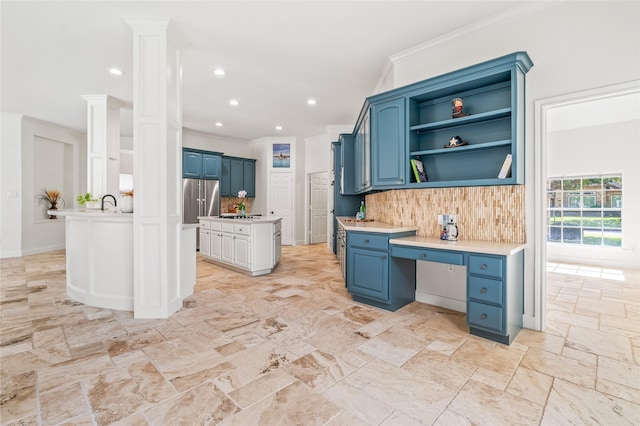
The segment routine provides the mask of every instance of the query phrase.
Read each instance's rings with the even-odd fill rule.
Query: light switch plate
[[[437,218],[437,222],[439,225],[443,225],[443,215],[438,215]]]

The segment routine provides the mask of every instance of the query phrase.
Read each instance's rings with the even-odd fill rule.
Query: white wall
[[[44,206],[39,205],[34,199],[40,192],[40,187],[46,184],[49,189],[60,189],[67,208],[73,208],[75,196],[86,191],[86,135],[54,124],[3,112],[2,117],[2,216],[2,240],[1,257],[11,257],[32,254],[63,248],[65,248],[64,219],[49,220],[44,214]],[[8,197],[16,192],[18,198]],[[61,186],[54,188],[49,185]]]
[[[304,167],[306,174],[317,172],[330,171],[330,161],[331,141],[328,134],[323,134],[304,139],[305,150]]]
[[[639,79],[640,61],[640,27],[638,23],[640,2],[626,2],[599,1],[595,2],[539,2],[532,4],[533,12],[529,15],[512,16],[508,19],[495,21],[488,25],[478,24],[477,28],[469,27],[461,29],[458,37],[453,35],[392,57],[395,87],[401,86],[468,66],[516,51],[527,51],[535,65],[526,76],[526,168],[527,242],[533,242],[535,233],[534,220],[536,213],[534,203],[534,101],[541,99]],[[533,246],[529,243],[525,253],[525,316],[534,316]],[[609,146],[603,142],[603,149]]]
[[[548,133],[547,158],[547,175],[551,177],[572,176],[584,176],[617,173],[623,174],[622,248],[604,247],[593,247],[553,244],[547,244],[547,257],[551,260],[632,269],[640,269],[640,223],[639,219],[640,205],[640,142],[640,120],[617,123]]]
[[[20,177],[22,172],[21,134],[22,116],[3,112],[0,117],[0,195],[1,199],[0,212],[0,258],[16,257],[21,255],[22,191],[22,181]]]

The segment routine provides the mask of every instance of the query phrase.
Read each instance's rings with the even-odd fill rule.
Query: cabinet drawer
[[[281,221],[279,221],[274,223],[274,229],[273,233],[275,234],[276,233],[281,232]]]
[[[499,333],[504,335],[503,316],[503,308],[477,302],[469,301],[467,311],[467,322],[469,326],[476,327]]]
[[[393,257],[399,257],[403,258],[435,262],[458,265],[464,265],[464,256],[462,253],[416,248],[392,246],[391,251]]]
[[[216,221],[211,221],[210,224],[210,229],[213,230],[221,230],[222,225],[220,222]]]
[[[473,276],[469,276],[467,284],[468,296],[471,299],[475,299],[479,301],[492,303],[503,306],[503,281]]]
[[[246,225],[242,224],[244,225],[235,225],[235,233],[239,235],[250,235],[251,227],[251,225]]]
[[[211,221],[205,220],[201,220],[200,222],[199,220],[199,225],[200,229],[210,229],[210,227]]]
[[[503,274],[503,258],[499,257],[492,257],[473,255],[469,255],[468,273],[471,274],[491,276],[495,277],[502,278]]]
[[[350,232],[348,238],[348,243],[350,247],[359,247],[371,249],[388,250],[388,235],[382,235],[360,233],[356,233]]]
[[[221,223],[221,230],[224,232],[234,233],[234,224],[231,222],[234,222],[230,220],[229,223]]]

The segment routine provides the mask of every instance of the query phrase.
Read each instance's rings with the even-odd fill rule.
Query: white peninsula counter
[[[200,225],[200,253],[205,259],[229,268],[256,276],[271,273],[278,264],[281,254],[281,217],[273,216],[256,216],[244,218],[208,216],[198,217]]]
[[[134,307],[133,238],[133,214],[89,209],[83,210],[61,210],[49,211],[53,214],[65,217],[67,294],[74,299],[85,304],[103,308],[133,311]]]

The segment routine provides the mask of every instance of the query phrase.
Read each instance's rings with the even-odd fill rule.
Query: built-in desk
[[[389,239],[390,253],[393,258],[398,258],[427,261],[467,266],[467,323],[472,334],[509,345],[522,328],[523,306],[524,260],[524,244],[516,244],[481,241],[445,241],[435,238],[415,236]]]

